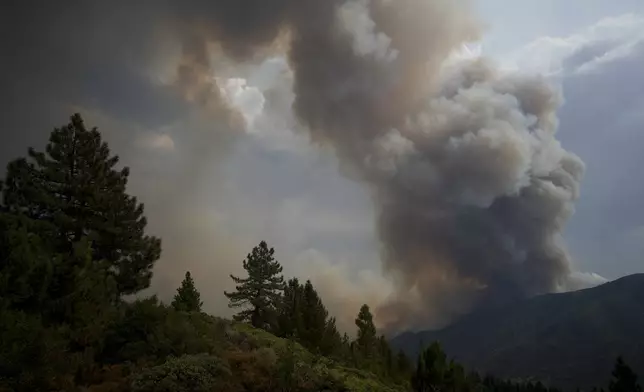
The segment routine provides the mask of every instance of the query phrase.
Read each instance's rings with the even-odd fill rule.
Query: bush
[[[61,389],[73,384],[73,375],[76,365],[73,359],[66,351],[67,342],[60,330],[52,328],[46,328],[38,316],[29,315],[23,312],[0,309],[0,390],[23,391]]]
[[[121,363],[127,361],[145,363],[159,364],[168,356],[178,357],[183,355],[204,353],[213,354],[219,352],[225,347],[226,341],[225,332],[226,322],[211,316],[196,312],[187,312],[177,311],[172,308],[159,303],[153,296],[152,298],[124,305],[119,317],[111,324],[106,335],[105,348],[101,356],[101,361],[110,364]]]
[[[217,357],[205,354],[189,355],[170,359],[161,365],[145,369],[139,374],[132,377],[131,386],[132,392],[208,392],[222,390],[229,391],[227,387],[231,376],[231,372],[226,362]]]

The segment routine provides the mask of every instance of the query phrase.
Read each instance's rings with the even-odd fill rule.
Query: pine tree
[[[306,281],[303,289],[302,312],[302,331],[299,331],[299,336],[303,345],[313,351],[318,351],[321,347],[327,325],[327,319],[328,313],[321,300],[317,292],[310,281]]]
[[[193,280],[189,271],[186,271],[185,277],[177,291],[177,293],[174,297],[172,305],[176,310],[191,312],[200,312],[202,307],[203,303],[200,299],[200,294],[196,288]]]
[[[356,343],[357,349],[359,353],[366,357],[371,357],[374,350],[374,346],[376,342],[376,329],[373,321],[373,317],[367,304],[363,304],[355,321],[356,326],[358,327]]]
[[[148,287],[151,279],[153,265],[160,258],[161,244],[159,239],[145,235],[144,230],[147,224],[143,205],[138,203],[136,198],[125,194],[129,171],[127,167],[117,171],[115,167],[119,160],[117,156],[111,156],[109,148],[96,128],[90,130],[86,128],[80,115],[75,114],[68,125],[55,129],[51,134],[45,152],[28,151],[28,158],[17,159],[9,164],[3,191],[3,210],[13,215],[23,215],[35,221],[51,223],[50,227],[38,231],[38,236],[57,254],[73,254],[74,245],[87,236],[91,244],[92,260],[104,262],[105,269],[116,281],[118,294],[131,294]]]
[[[293,338],[303,329],[302,324],[302,317],[301,313],[303,308],[302,304],[303,298],[303,287],[297,278],[294,278],[289,280],[285,286],[278,312],[278,334],[280,337]]]
[[[320,353],[325,356],[337,356],[341,355],[342,345],[342,339],[338,330],[337,331],[336,319],[333,317],[328,319],[326,323],[323,337],[320,346]]]
[[[638,383],[638,378],[631,368],[626,364],[621,356],[617,358],[608,390],[610,392],[641,392],[642,388]]]
[[[281,273],[283,268],[274,258],[274,249],[267,246],[266,242],[263,241],[251,251],[243,262],[243,266],[248,274],[248,278],[231,277],[236,284],[236,291],[231,293],[223,292],[230,299],[229,308],[245,308],[233,317],[236,321],[248,321],[255,327],[269,330],[274,328],[276,324],[276,313],[281,300],[281,295],[284,288],[284,281]]]
[[[445,389],[448,386],[446,381],[449,369],[445,354],[442,350],[439,344],[435,342],[428,348],[419,354],[415,373],[412,377],[412,387],[415,392],[426,392]]]

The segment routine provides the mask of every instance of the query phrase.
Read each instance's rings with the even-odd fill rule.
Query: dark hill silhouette
[[[474,313],[441,330],[402,334],[392,339],[392,345],[415,357],[423,341],[425,346],[436,340],[440,342],[446,353],[472,370],[486,371],[502,377],[534,378],[562,388],[587,388],[606,384],[616,357],[621,354],[638,374],[644,374],[644,274],[635,274],[592,288],[574,292],[543,295],[528,300]]]

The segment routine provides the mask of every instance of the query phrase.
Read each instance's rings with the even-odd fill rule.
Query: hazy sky
[[[0,9],[2,56],[0,104],[5,108],[0,113],[0,164],[25,153],[29,145],[42,146],[51,127],[62,124],[73,111],[80,111],[91,125],[98,125],[123,163],[132,167],[131,191],[146,201],[151,229],[164,237],[164,255],[158,266],[152,289],[167,298],[179,283],[186,269],[191,269],[208,309],[220,314],[229,314],[221,291],[232,288],[228,274],[240,272],[242,257],[261,240],[269,241],[287,274],[311,278],[321,289],[330,306],[349,325],[352,316],[346,301],[357,311],[361,302],[377,303],[387,295],[390,285],[380,272],[379,244],[374,231],[374,208],[366,187],[347,178],[330,150],[310,142],[305,132],[294,130],[291,118],[275,116],[267,108],[267,95],[282,88],[289,69],[279,57],[255,66],[229,70],[217,82],[232,106],[239,108],[249,125],[246,131],[220,129],[230,127],[167,82],[178,48],[171,38],[163,39],[163,29],[140,27],[136,15],[155,16],[146,6],[82,7],[61,12],[52,6],[19,8],[3,4]],[[578,271],[596,273],[609,279],[644,270],[644,174],[644,159],[644,3],[638,0],[477,0],[477,12],[488,28],[481,42],[470,46],[510,70],[544,74],[561,87],[566,101],[560,112],[559,138],[566,149],[578,154],[587,166],[580,201],[564,235]]]

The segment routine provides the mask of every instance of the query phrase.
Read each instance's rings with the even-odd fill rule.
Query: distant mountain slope
[[[471,369],[489,372],[501,377],[532,377],[564,388],[601,386],[606,384],[615,359],[618,355],[623,355],[626,361],[640,376],[644,378],[644,274],[635,274],[593,288],[569,293],[543,295],[526,301],[469,315],[443,330],[401,334],[392,340],[392,345],[415,357],[422,341],[426,346],[437,339],[448,354]]]

